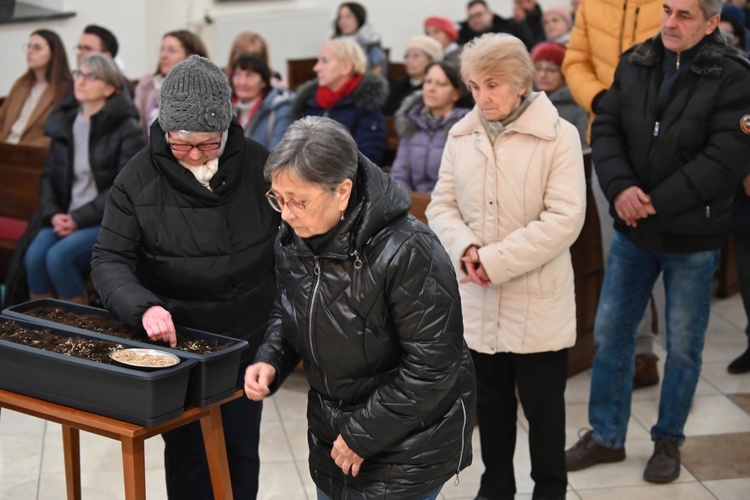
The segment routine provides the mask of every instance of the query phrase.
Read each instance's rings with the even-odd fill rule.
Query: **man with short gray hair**
[[[680,474],[680,446],[685,440],[684,429],[701,370],[701,355],[710,312],[713,277],[733,207],[733,196],[750,152],[750,63],[725,41],[718,28],[721,0],[664,0],[660,34],[624,53],[616,71],[614,83],[604,96],[592,129],[593,160],[602,190],[609,201],[616,232],[612,244],[595,323],[595,346],[589,407],[590,430],[565,455],[569,472],[625,459],[625,441],[631,406],[635,330],[658,276],[663,272],[666,298],[666,359],[658,419],[650,434],[656,446],[642,477],[653,483],[673,482]]]

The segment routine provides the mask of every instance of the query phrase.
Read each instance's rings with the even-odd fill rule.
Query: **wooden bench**
[[[309,58],[287,59],[287,80],[290,90],[296,91],[301,85],[308,81],[313,79],[317,76],[313,69],[317,61],[317,57],[307,57]],[[388,77],[389,81],[394,81],[394,74],[397,79],[405,74],[404,65],[400,63],[392,63],[388,61]],[[384,49],[387,58],[389,59],[390,49]]]
[[[9,259],[18,240],[25,229],[27,223],[37,208],[38,200],[39,183],[42,169],[46,160],[48,150],[44,148],[0,143],[0,276],[6,276]]]

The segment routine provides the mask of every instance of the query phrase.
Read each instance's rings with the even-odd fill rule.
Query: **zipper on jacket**
[[[321,366],[314,347],[313,336],[313,317],[314,307],[320,286],[321,278],[321,269],[319,259],[316,255],[314,258],[314,280],[313,291],[311,295],[310,303],[308,313],[308,339],[310,351],[313,359],[316,365]],[[324,383],[329,397],[334,398],[328,382],[325,372],[321,369]]]
[[[618,54],[622,54],[623,50],[623,39],[625,31],[625,23],[627,11],[627,1],[626,1],[623,6],[623,14],[621,24],[619,44],[619,50]]]
[[[463,418],[463,423],[461,431],[461,449],[457,466],[456,473],[456,478],[454,482],[455,486],[459,485],[460,481],[459,475],[463,461],[463,454],[465,446],[465,432],[467,420],[466,408],[463,399],[459,395],[459,400],[461,403]]]
[[[634,21],[632,38],[631,45],[635,45],[637,38],[637,34],[638,18],[640,9],[639,5],[635,10],[635,17]]]
[[[681,53],[677,53],[676,58],[676,69],[679,70],[680,68],[680,57]]]
[[[707,205],[705,208],[705,214],[706,218],[710,218],[711,216],[710,210],[710,206]]]
[[[653,131],[653,135],[654,137],[658,137],[660,129],[660,122],[656,120]]]

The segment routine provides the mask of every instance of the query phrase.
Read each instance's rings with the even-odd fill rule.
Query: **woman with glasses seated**
[[[77,303],[87,303],[84,280],[88,272],[92,249],[97,237],[102,219],[106,197],[117,175],[131,157],[144,146],[137,120],[137,112],[127,93],[121,93],[125,81],[112,58],[97,54],[82,59],[77,70],[73,72],[75,100],[65,100],[48,119],[45,132],[52,140],[41,176],[38,208],[19,244],[20,250],[15,254],[18,259],[23,255],[29,292],[31,299],[54,297]]]
[[[147,75],[140,79],[134,90],[134,100],[139,113],[142,130],[145,138],[148,138],[150,126],[158,116],[160,100],[160,89],[167,74],[172,68],[192,55],[207,57],[207,51],[201,39],[195,34],[187,30],[177,30],[166,33],[162,39],[157,68],[154,74]]]
[[[245,393],[258,402],[277,389],[302,358],[309,384],[307,415],[310,471],[318,490],[317,499],[436,499],[444,483],[471,463],[471,438],[474,420],[474,374],[469,352],[463,340],[460,302],[456,277],[448,257],[433,232],[409,214],[410,198],[400,184],[361,154],[345,127],[329,118],[307,117],[293,123],[267,161],[264,174],[272,182],[267,198],[283,219],[276,242],[276,272],[278,291],[263,345],[245,375]]]
[[[246,340],[251,347],[243,352],[237,383],[241,388],[242,374],[262,340],[275,291],[273,244],[280,218],[263,197],[270,187],[262,172],[269,151],[248,137],[232,114],[228,81],[220,68],[205,58],[192,56],[170,70],[161,87],[159,117],[151,126],[149,144],[128,163],[109,194],[101,231],[92,257],[92,278],[105,306],[129,326],[144,331],[151,339],[175,346],[178,341],[175,324]],[[234,499],[256,498],[259,468],[258,446],[261,405],[242,398],[221,406]],[[196,423],[163,434],[168,498],[213,499],[200,425]]]
[[[25,49],[28,71],[15,82],[0,108],[0,142],[33,146],[48,147],[51,139],[44,135],[44,123],[55,106],[63,99],[70,84],[70,72],[67,56],[61,40],[55,32],[42,29],[32,33]]]

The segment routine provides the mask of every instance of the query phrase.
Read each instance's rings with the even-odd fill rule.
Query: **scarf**
[[[217,171],[219,162],[218,158],[211,160],[204,164],[197,166],[191,166],[186,163],[179,161],[180,164],[191,172],[199,183],[211,191],[213,191],[209,184],[210,181]]]
[[[326,109],[330,108],[341,100],[354,92],[362,80],[362,75],[357,75],[348,79],[338,90],[334,91],[326,87],[318,86],[315,98],[317,104]]]
[[[252,118],[260,106],[265,96],[261,93],[256,98],[251,101],[244,103],[235,98],[233,103],[237,118],[244,131],[246,130]]]

